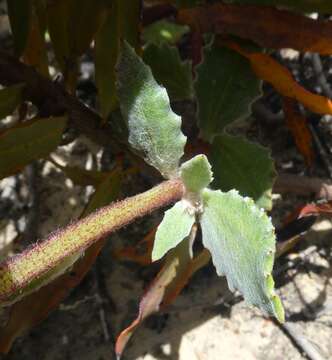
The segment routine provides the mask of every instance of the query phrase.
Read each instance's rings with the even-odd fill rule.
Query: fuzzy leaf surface
[[[198,193],[204,188],[210,184],[213,179],[213,175],[211,170],[211,166],[207,159],[205,155],[200,154],[189,160],[181,165],[181,169],[180,170],[182,179],[185,185],[185,187],[189,192]]]
[[[71,272],[67,272],[45,286],[28,295],[13,305],[8,322],[0,331],[0,352],[8,352],[14,340],[23,333],[43,320],[61,302],[71,289],[78,285],[79,283],[90,269],[107,239],[102,239],[97,242],[88,248],[80,259],[74,264]],[[84,217],[99,207],[106,205],[116,198],[119,192],[121,185],[121,172],[116,170],[109,174],[99,186],[91,197],[89,202],[82,215]]]
[[[253,198],[258,206],[267,209],[272,209],[272,189],[273,181],[276,175],[272,158],[270,156],[268,149],[239,137],[232,136],[224,134],[215,138],[211,149],[210,158],[214,171],[214,180],[213,187],[224,191],[228,191],[235,188],[239,191],[241,195]]]
[[[222,133],[225,127],[235,121],[244,118],[250,114],[250,108],[253,101],[261,95],[260,82],[255,75],[250,66],[250,63],[234,52],[224,47],[213,46],[205,48],[204,55],[204,61],[197,69],[198,76],[195,87],[198,103],[198,111],[199,127],[205,140],[212,142],[215,136]]]
[[[191,99],[193,96],[193,86],[191,66],[190,62],[181,60],[179,52],[177,48],[164,43],[160,46],[153,44],[149,44],[144,51],[143,56],[144,62],[151,67],[154,77],[158,83],[166,87],[168,93],[171,100],[180,100]]]
[[[204,250],[193,259],[189,250],[190,244],[189,238],[185,238],[176,248],[169,252],[167,256],[164,264],[154,280],[152,282],[143,296],[140,302],[139,309],[139,313],[136,319],[125,329],[121,332],[116,341],[115,350],[118,357],[120,358],[131,336],[147,317],[172,303],[178,295],[194,273],[208,263],[210,259],[208,251]]]
[[[188,203],[182,200],[178,202],[170,209],[166,211],[164,217],[157,230],[153,247],[152,254],[152,261],[158,260],[164,256],[169,250],[177,246],[184,238],[188,236],[193,225],[195,221],[195,215],[189,213],[188,208]]]
[[[176,175],[179,161],[183,154],[186,138],[181,131],[181,118],[172,111],[166,89],[158,85],[152,75],[151,69],[138,57],[133,49],[124,41],[119,63],[117,67],[118,83],[117,81],[118,96],[122,113],[128,124],[129,132],[129,142],[135,149],[142,153],[146,162],[158,169],[164,177],[169,178]]]
[[[201,223],[204,246],[210,251],[213,263],[216,268],[218,275],[225,275],[231,290],[239,289],[247,302],[260,308],[267,313],[276,317],[281,323],[284,319],[283,309],[280,298],[274,293],[274,282],[271,274],[273,266],[275,250],[275,240],[274,229],[269,219],[263,211],[259,210],[251,199],[245,199],[233,190],[227,193],[205,189],[203,193],[204,211],[201,218]]]

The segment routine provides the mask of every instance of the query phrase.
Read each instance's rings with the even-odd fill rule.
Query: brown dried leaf
[[[313,148],[313,141],[311,132],[308,126],[307,119],[297,110],[295,101],[289,98],[284,98],[283,105],[285,116],[286,123],[294,138],[296,145],[298,149],[305,159],[306,165],[310,168],[313,164],[315,154]]]
[[[187,283],[189,279],[195,272],[208,263],[210,259],[210,253],[206,250],[202,251],[198,256],[192,259],[190,255],[190,239],[192,235],[195,235],[196,229],[194,225],[191,235],[181,243],[167,255],[166,262],[140,301],[138,317],[131,323],[131,325],[121,332],[117,339],[115,350],[118,358],[120,358],[123,352],[125,347],[136,328],[150,315],[169,305],[176,297]]]
[[[141,265],[144,266],[151,264],[151,256],[153,245],[155,235],[158,226],[156,226],[135,246],[129,246],[113,251],[112,255],[117,259],[122,260],[132,261]]]
[[[199,28],[203,32],[213,32],[217,34],[232,34],[246,39],[250,39],[264,47],[280,49],[281,48],[293,48],[302,52],[309,51],[327,55],[332,53],[332,21],[315,20],[302,15],[287,11],[265,6],[237,5],[217,3],[208,6],[189,9],[181,9],[178,13],[178,22],[189,25],[195,29]]]
[[[312,111],[321,114],[328,114],[332,115],[332,100],[326,97],[312,93],[304,88],[296,82],[288,69],[280,64],[270,56],[264,53],[250,52],[243,49],[237,44],[234,42],[225,40],[221,40],[221,44],[229,46],[232,49],[238,52],[249,60],[254,71],[258,77],[272,85],[280,94],[298,101]]]

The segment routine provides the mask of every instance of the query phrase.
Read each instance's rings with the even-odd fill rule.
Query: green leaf
[[[250,105],[261,95],[260,82],[252,71],[250,64],[244,57],[225,47],[212,46],[205,47],[204,56],[204,61],[197,69],[198,76],[195,87],[198,103],[198,109],[199,127],[205,140],[212,142],[215,136],[222,133],[226,126],[237,120],[247,117],[250,113]]]
[[[54,2],[46,2],[47,22],[49,33],[54,51],[55,56],[58,63],[62,71],[65,72],[68,62],[70,55],[70,43],[68,33],[68,25],[70,17],[70,2],[67,0],[58,0]]]
[[[61,140],[64,129],[66,125],[66,117],[51,117],[30,121],[16,127],[11,128],[0,134],[0,179],[16,173],[32,161],[46,156],[58,146]]]
[[[267,149],[258,144],[252,143],[240,137],[236,137],[224,134],[215,138],[211,148],[210,158],[214,171],[214,180],[213,187],[225,191],[235,188],[239,191],[241,195],[253,198],[258,206],[270,210],[272,207],[272,186],[276,174],[273,161]]]
[[[22,101],[22,94],[24,86],[24,84],[18,84],[0,90],[0,120],[2,119],[13,112],[16,108]]]
[[[185,25],[181,25],[165,20],[161,20],[153,23],[145,28],[142,35],[144,42],[148,43],[152,43],[158,45],[163,44],[161,43],[176,44],[180,40],[182,36],[190,31],[189,27]]]
[[[312,12],[318,12],[328,14],[332,14],[332,4],[330,0],[235,0],[231,1],[229,0],[225,2],[244,4],[261,5],[271,6],[275,6],[283,8],[287,8],[295,10],[305,11]]]
[[[191,99],[193,96],[193,85],[191,67],[191,63],[188,61],[182,61],[180,57],[178,49],[167,44],[159,46],[152,44],[145,48],[143,55],[144,62],[151,67],[154,76],[158,83],[166,87],[168,93],[171,100],[180,100]]]
[[[182,240],[188,236],[193,225],[195,221],[195,213],[190,211],[190,205],[187,201],[183,200],[178,202],[170,209],[166,211],[164,217],[157,230],[153,247],[152,256],[152,261],[158,260],[164,256],[169,250],[177,246]]]
[[[158,169],[164,177],[169,178],[176,176],[178,168],[179,161],[183,154],[186,138],[181,131],[181,118],[173,112],[170,107],[168,95],[165,89],[157,84],[152,75],[150,68],[138,57],[133,49],[124,41],[119,63],[117,67],[118,79],[117,86],[121,109],[122,113],[128,124],[129,132],[129,142],[135,149],[142,152],[146,162]]]
[[[185,187],[187,191],[195,193],[199,193],[203,189],[209,185],[213,179],[213,175],[211,170],[211,166],[206,156],[201,154],[196,156],[188,161],[182,164],[180,170],[182,179],[184,183]]]
[[[97,84],[100,109],[103,118],[107,119],[108,115],[118,106],[117,100],[115,84],[116,79],[115,68],[120,49],[120,39],[124,39],[137,49],[139,46],[139,34],[140,12],[140,0],[114,0],[111,7],[106,14],[106,19],[96,36],[95,47],[96,85]]]
[[[274,291],[274,283],[271,273],[273,266],[275,250],[275,240],[274,229],[270,220],[263,211],[256,207],[251,199],[242,197],[234,190],[227,193],[205,189],[203,193],[204,211],[201,217],[201,223],[204,246],[210,251],[214,265],[219,275],[226,275],[229,286],[231,290],[237,289],[241,292],[248,303],[259,307],[267,313],[276,317],[280,322],[284,322],[284,314],[281,301]]]
[[[14,43],[15,53],[17,56],[21,56],[26,46],[29,34],[30,29],[30,25],[32,5],[32,0],[9,0],[7,2],[9,19],[14,39]]]

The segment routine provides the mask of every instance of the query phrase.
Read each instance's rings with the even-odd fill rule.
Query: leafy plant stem
[[[22,253],[5,261],[0,267],[0,303],[6,303],[11,302],[22,294],[31,289],[31,282],[36,279],[48,279],[48,275],[68,258],[82,252],[95,242],[118,229],[151,212],[181,198],[184,192],[182,181],[177,179],[164,182],[145,192],[111,204],[98,210],[90,215],[71,224],[66,227],[51,234],[45,241],[37,243],[33,246]],[[42,282],[39,287],[45,285]]]

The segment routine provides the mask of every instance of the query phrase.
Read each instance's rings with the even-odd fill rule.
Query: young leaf
[[[272,205],[272,189],[273,181],[276,175],[272,158],[270,156],[269,151],[258,144],[252,143],[240,137],[235,137],[226,134],[216,137],[212,145],[210,156],[211,161],[214,171],[214,180],[213,187],[225,191],[235,188],[239,191],[241,195],[253,198],[258,206],[267,209],[271,209]]]
[[[182,164],[180,169],[181,177],[184,183],[186,190],[193,193],[199,193],[203,189],[209,185],[213,179],[213,175],[211,170],[211,166],[206,157],[206,156],[201,154],[196,156],[188,161]]]
[[[195,226],[189,236],[167,255],[165,263],[141,299],[139,307],[139,313],[136,319],[118,336],[115,347],[116,354],[119,359],[123,352],[125,347],[133,333],[137,328],[147,317],[172,303],[194,273],[209,262],[210,258],[208,251],[204,250],[193,259],[189,250],[190,246],[191,237],[195,237],[196,231]]]
[[[50,118],[44,118],[30,121],[9,129],[0,134],[0,179],[10,175],[14,174],[33,160],[41,158],[47,155],[57,147],[61,140],[64,129],[66,125],[66,117],[52,117]]]
[[[260,83],[250,67],[250,63],[234,52],[224,47],[219,47],[213,45],[206,48],[204,52],[204,61],[197,69],[198,76],[195,87],[198,103],[198,113],[199,125],[204,139],[210,142],[212,142],[215,135],[221,134],[226,126],[236,120],[242,119],[250,114],[250,107],[252,103],[261,94]]]
[[[153,77],[150,68],[138,57],[133,49],[124,41],[119,62],[117,66],[118,80],[117,86],[121,109],[122,113],[128,124],[129,130],[129,143],[137,150],[143,152],[146,162],[158,169],[164,177],[170,178],[176,175],[179,161],[183,154],[186,138],[181,131],[181,120],[179,116],[174,113],[170,107],[168,95],[164,87],[159,86]]]
[[[152,43],[158,45],[163,44],[161,43],[176,44],[180,40],[183,35],[189,32],[189,27],[185,25],[181,25],[165,20],[161,20],[153,23],[145,28],[142,34],[143,40],[147,43]]]
[[[0,120],[2,119],[13,112],[17,106],[21,103],[22,99],[22,91],[23,93],[24,84],[18,84],[0,90]]]
[[[157,230],[153,247],[152,254],[152,261],[158,260],[164,256],[169,250],[175,247],[189,234],[192,227],[195,221],[195,216],[194,212],[190,214],[189,204],[187,201],[183,200],[178,202],[170,209],[166,211],[163,219]]]
[[[281,301],[274,291],[274,283],[271,273],[273,266],[275,247],[275,240],[274,229],[269,219],[263,211],[256,207],[251,199],[242,197],[234,190],[227,193],[205,189],[203,193],[204,211],[201,217],[201,223],[204,246],[210,251],[214,265],[219,275],[226,275],[230,290],[238,289],[243,295],[247,302],[259,307],[269,314],[276,317],[280,322],[284,322],[284,314]]]
[[[181,60],[178,49],[167,44],[159,46],[150,43],[145,49],[143,53],[143,59],[146,64],[150,66],[153,74],[158,83],[166,87],[169,96],[172,101],[190,99],[193,97],[193,86],[191,66],[190,62]]]

